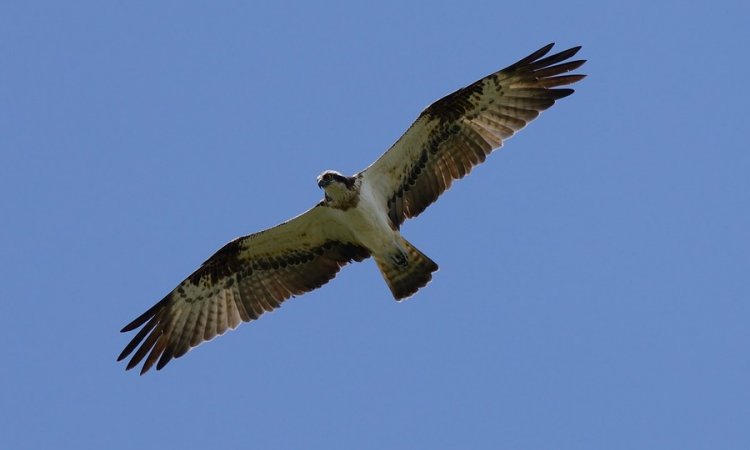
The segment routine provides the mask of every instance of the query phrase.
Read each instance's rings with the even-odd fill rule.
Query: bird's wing
[[[157,370],[199,344],[238,326],[243,321],[249,321],[275,309],[286,299],[316,289],[332,279],[343,266],[352,261],[361,261],[369,256],[369,251],[357,243],[354,238],[331,219],[331,209],[321,204],[278,226],[231,241],[212,256],[162,300],[122,329],[124,333],[142,327],[118,357],[118,361],[126,358],[136,349],[126,368],[130,369],[146,358],[141,371],[141,375],[156,363]]]
[[[572,84],[582,79],[584,75],[563,75],[582,66],[585,60],[565,61],[577,54],[579,46],[545,57],[554,44],[550,44],[504,69],[489,75],[437,101],[424,110],[418,118],[399,140],[375,162],[361,173],[364,183],[368,183],[386,204],[392,222],[397,228],[405,219],[417,216],[449,188],[453,180],[462,178],[511,136],[560,99],[574,93],[572,89],[558,87]]]

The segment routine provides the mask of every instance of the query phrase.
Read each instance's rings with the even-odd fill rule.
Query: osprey
[[[430,281],[438,265],[407,241],[398,230],[406,219],[416,217],[456,180],[462,178],[506,140],[558,100],[573,93],[572,89],[559,87],[574,84],[585,75],[565,74],[582,66],[585,60],[568,61],[581,47],[576,47],[545,57],[554,44],[549,44],[517,62],[445,97],[427,107],[399,140],[377,160],[363,171],[349,177],[328,169],[317,178],[318,185],[325,193],[323,200],[304,213],[275,227],[233,240],[219,250],[160,301],[121,330],[125,333],[142,327],[117,358],[119,362],[136,350],[126,368],[131,369],[143,361],[141,375],[156,364],[157,370],[200,344],[279,307],[284,300],[317,288],[328,282],[348,263],[373,257],[394,298],[399,301],[411,296]]]

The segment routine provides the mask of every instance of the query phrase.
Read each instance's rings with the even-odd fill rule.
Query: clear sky
[[[373,2],[366,7],[349,2],[3,2],[0,8],[0,267],[1,449],[255,448],[260,449],[750,449],[750,164],[747,79],[750,8],[746,2],[542,1],[532,2]],[[393,143],[427,104],[554,41],[562,49],[581,44],[587,78],[576,86],[577,92],[554,106],[401,231],[442,267],[430,285],[402,304],[393,301],[372,260],[347,267],[333,282],[170,363],[164,370],[141,377],[114,360],[129,339],[118,330],[153,304],[230,238],[267,228],[302,212],[322,197],[314,177],[327,168],[351,174],[365,167]]]

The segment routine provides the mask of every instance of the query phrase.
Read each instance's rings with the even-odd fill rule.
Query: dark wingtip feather
[[[568,85],[573,84],[579,81],[585,77],[585,75],[578,74],[574,75],[570,75],[551,77],[543,78],[537,81],[540,85],[546,88],[551,88],[555,87]]]
[[[554,99],[557,100],[569,96],[575,92],[574,89],[569,88],[565,88],[563,89],[554,89],[550,90],[550,92],[554,92]]]
[[[173,350],[171,346],[168,346],[165,350],[164,352],[157,363],[156,368],[157,371],[160,370],[168,363],[173,359]]]
[[[547,67],[537,69],[534,73],[537,78],[544,78],[565,73],[572,71],[581,67],[587,60],[575,60]]]
[[[142,367],[139,374],[142,375],[144,375],[151,367],[153,363],[149,364],[149,363],[148,359],[142,366]]]
[[[120,331],[122,333],[129,332],[134,330],[140,326],[139,319],[141,318],[139,315],[139,318],[135,320],[123,327]]]
[[[544,58],[536,60],[528,64],[528,68],[531,70],[535,70],[553,65],[554,64],[564,61],[574,56],[581,48],[581,46],[577,46],[560,52]]]
[[[578,53],[583,46],[576,46],[571,48],[570,48],[550,56],[544,59],[556,59],[563,60],[568,59],[572,57]]]
[[[169,294],[131,322],[123,327],[119,332],[127,332],[132,331],[141,326],[154,316],[159,309],[160,309],[169,301],[171,294]]]
[[[512,70],[532,63],[545,55],[555,46],[554,42],[548,44],[513,64],[502,70]]]
[[[139,316],[131,322],[123,327],[120,331],[122,333],[132,331],[136,329],[145,323],[154,313],[157,305],[153,305],[155,306],[151,308],[144,313]]]
[[[550,43],[515,63],[502,70],[504,71],[527,70],[539,70],[570,58],[576,54],[583,46],[576,46],[552,55],[545,57],[553,47],[555,43]],[[583,64],[583,60],[579,65]]]
[[[142,343],[127,365],[127,369],[134,367],[140,363],[143,359],[154,347],[157,343],[157,339],[161,336],[161,332],[159,330],[155,330],[148,335]],[[147,327],[143,329],[147,329]],[[146,366],[146,370],[148,369]]]
[[[519,61],[518,63],[527,62],[531,62],[537,60],[545,55],[554,47],[555,43],[553,42],[546,45],[535,51],[531,54]]]
[[[118,357],[117,361],[120,361],[128,357],[132,352],[141,342],[146,336],[156,325],[156,321],[152,319],[134,336],[121,353]]]
[[[533,59],[537,59],[545,55],[554,47],[555,43],[551,42],[533,53],[527,58],[536,57]]]

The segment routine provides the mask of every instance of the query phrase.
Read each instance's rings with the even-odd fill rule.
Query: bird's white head
[[[324,190],[327,198],[334,200],[342,200],[351,196],[352,194],[352,189],[355,184],[355,177],[347,177],[336,171],[330,170],[326,170],[317,177],[318,186]]]
[[[347,183],[347,177],[336,171],[330,170],[326,170],[317,177],[318,186],[321,188],[326,189],[328,186],[338,184],[342,185],[342,187],[346,187]]]

